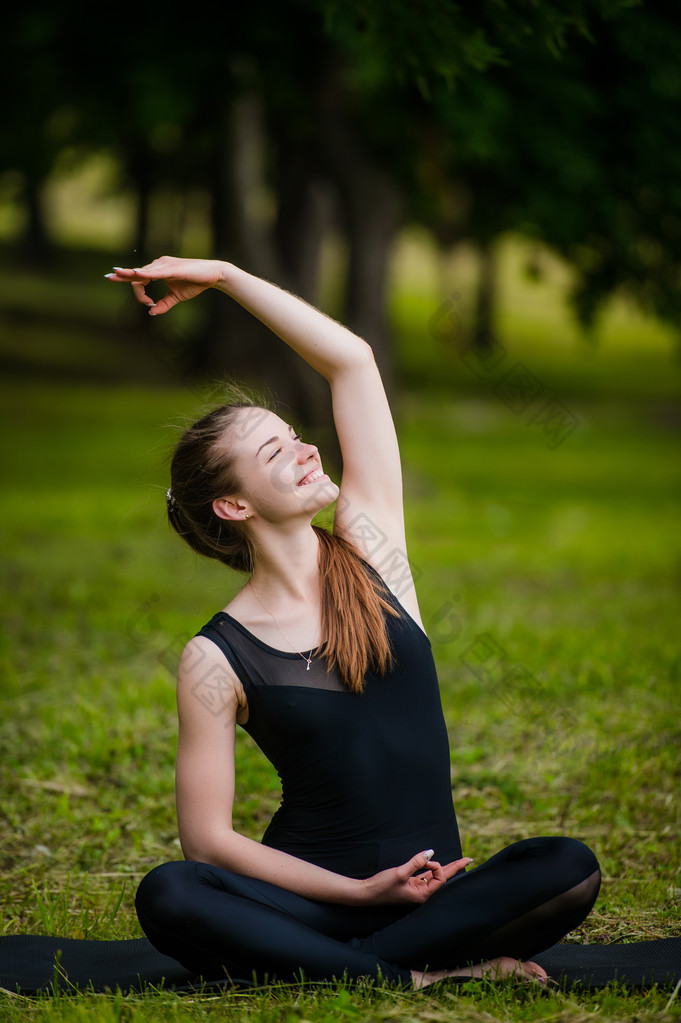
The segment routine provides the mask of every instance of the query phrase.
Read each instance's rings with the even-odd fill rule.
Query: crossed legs
[[[170,862],[152,870],[139,885],[136,906],[141,925],[154,947],[208,979],[227,975],[234,979],[328,980],[342,977],[383,979],[409,987],[427,971],[452,971],[502,957],[526,960],[559,940],[586,917],[599,893],[600,873],[594,854],[580,842],[567,838],[536,838],[512,844],[475,869],[458,875],[417,909],[403,906],[357,908],[315,902],[270,884],[234,874],[211,865],[187,861]]]

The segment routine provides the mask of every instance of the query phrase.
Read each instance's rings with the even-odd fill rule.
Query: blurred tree
[[[209,25],[201,18],[174,19],[141,9],[131,21],[67,0],[58,9],[38,0],[29,7],[13,9],[5,39],[5,83],[16,97],[0,147],[0,168],[20,168],[25,184],[28,250],[44,253],[47,235],[40,209],[41,186],[62,152],[111,151],[138,197],[133,246],[137,263],[152,256],[150,237],[173,240],[171,229],[152,222],[152,195],[162,188],[181,193],[203,187],[211,196],[212,251],[318,302],[320,253],[331,229],[347,241],[348,260],[341,317],[371,341],[388,376],[391,344],[384,303],[387,268],[395,233],[406,220],[427,224],[445,246],[467,238],[479,248],[481,266],[475,338],[481,345],[494,343],[494,240],[501,230],[520,231],[551,244],[578,269],[575,301],[585,323],[613,288],[623,283],[660,315],[676,315],[680,219],[675,147],[662,151],[663,132],[675,139],[681,78],[674,62],[680,40],[676,14],[631,7],[631,0],[558,0],[550,5],[524,0],[510,6],[501,0],[425,0],[416,8],[382,0],[295,0],[284,8],[272,0],[216,10]],[[264,359],[263,329],[230,303],[209,301],[199,339],[185,346],[184,368],[254,372]],[[302,421],[319,418],[323,407],[317,379],[269,345],[283,397]]]
[[[405,219],[428,223],[443,242],[468,238],[478,245],[481,265],[474,339],[481,344],[493,343],[494,238],[509,221],[509,206],[530,183],[513,180],[503,162],[517,141],[513,139],[515,117],[523,118],[526,110],[514,108],[504,91],[525,61],[542,61],[546,69],[545,90],[560,71],[560,57],[604,17],[610,17],[630,6],[627,0],[601,4],[598,0],[550,5],[487,3],[454,4],[431,0],[415,9],[384,3],[339,3],[327,0],[325,28],[332,45],[320,90],[319,131],[321,149],[340,198],[349,250],[345,320],[370,339],[385,370],[390,347],[384,297],[387,262],[396,230]]]
[[[61,152],[69,140],[70,111],[59,98],[62,94],[64,65],[57,42],[61,15],[54,6],[39,4],[24,9],[19,17],[17,12],[9,18],[10,27],[14,19],[13,31],[4,31],[0,37],[0,86],[5,99],[3,106],[3,129],[0,133],[0,171],[9,170],[19,172],[25,220],[19,244],[19,253],[34,264],[43,265],[49,260],[51,248],[44,207],[44,186]]]
[[[421,217],[446,246],[466,237],[479,248],[481,265],[473,340],[484,346],[494,343],[494,239],[501,231],[513,231],[549,244],[568,261],[576,274],[572,299],[576,314],[585,329],[593,324],[600,306],[619,288],[631,294],[647,311],[676,324],[681,310],[679,275],[681,260],[681,192],[678,187],[681,156],[681,76],[677,56],[681,43],[681,18],[674,8],[661,5],[634,8],[615,18],[591,19],[588,38],[574,40],[556,61],[552,47],[538,47],[525,37],[508,41],[506,64],[494,63],[484,74],[464,76],[453,89],[438,89],[424,113],[422,175],[431,197],[414,190]]]
[[[510,6],[500,1],[451,3],[429,0],[416,9],[360,0],[343,4],[327,0],[326,12],[336,48],[343,58],[342,71],[350,116],[345,118],[356,138],[352,147],[347,133],[332,155],[334,166],[342,168],[360,142],[377,167],[389,171],[392,180],[379,186],[376,171],[355,159],[355,195],[365,197],[356,221],[360,227],[360,245],[371,245],[371,259],[360,260],[356,277],[361,296],[361,282],[381,281],[399,217],[426,223],[443,244],[471,240],[478,249],[480,263],[473,341],[482,347],[494,344],[495,239],[502,229],[529,227],[524,195],[536,184],[531,174],[533,153],[543,145],[541,137],[523,130],[539,88],[547,98],[554,94],[556,80],[566,79],[562,92],[569,92],[570,82],[563,58],[593,39],[593,29],[631,7],[629,0],[561,2],[549,5],[524,2]],[[378,309],[373,315],[355,316],[350,301],[348,320],[354,325],[373,325],[372,340],[388,337]],[[328,134],[337,135],[343,120],[335,108],[326,120]],[[570,156],[571,139],[568,130],[561,136],[562,156]],[[554,112],[550,101],[541,109],[550,130]],[[538,65],[543,73],[527,83],[527,69]],[[373,287],[374,302],[382,302],[382,288]],[[584,141],[578,133],[574,140],[575,150]],[[371,225],[377,225],[373,243]],[[379,354],[388,347],[383,339]]]
[[[581,164],[583,183],[577,196],[573,185],[573,221],[559,232],[542,223],[543,234],[578,270],[573,300],[582,324],[591,326],[602,304],[616,288],[622,288],[647,311],[678,327],[681,310],[681,66],[681,10],[673,4],[643,5],[612,25],[595,27],[595,45],[580,52],[576,72],[590,87],[593,111],[582,134],[583,144]]]

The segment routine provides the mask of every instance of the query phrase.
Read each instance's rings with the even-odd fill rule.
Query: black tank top
[[[367,877],[379,870],[402,863],[424,849],[434,848],[436,858],[445,863],[462,856],[451,792],[449,746],[430,643],[424,633],[391,594],[387,595],[401,617],[385,616],[394,655],[394,667],[383,676],[368,672],[363,693],[350,693],[335,672],[327,672],[323,658],[312,657],[309,671],[301,654],[280,651],[265,644],[224,611],[217,614],[197,633],[213,641],[223,652],[245,689],[250,715],[244,727],[277,770],[282,784],[282,800],[262,839],[263,843],[347,876]]]

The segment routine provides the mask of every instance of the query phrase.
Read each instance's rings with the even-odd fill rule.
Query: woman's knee
[[[564,836],[551,836],[524,840],[511,847],[514,857],[536,859],[537,863],[536,869],[540,871],[546,880],[551,879],[565,890],[578,889],[584,893],[585,901],[594,902],[600,887],[601,875],[599,863],[593,851],[583,842],[575,838]]]
[[[191,861],[171,861],[155,867],[143,878],[138,887],[135,899],[135,908],[141,924],[153,924],[159,926],[166,926],[174,919],[185,914],[187,906],[191,904],[191,890],[195,883],[195,863]]]
[[[580,840],[565,836],[546,836],[522,840],[503,850],[501,856],[514,860],[534,860],[553,874],[561,874],[574,884],[579,882],[600,869],[598,861],[592,850]]]
[[[583,911],[584,917],[591,910],[599,893],[601,881],[601,871],[597,858],[589,846],[577,839],[566,837],[555,838],[555,852],[556,858],[554,870],[565,886],[565,895],[568,896],[574,907]]]
[[[554,840],[559,843],[558,852],[561,860],[574,876],[581,880],[585,880],[595,874],[600,878],[600,866],[596,856],[589,846],[577,839],[569,837],[561,837]]]

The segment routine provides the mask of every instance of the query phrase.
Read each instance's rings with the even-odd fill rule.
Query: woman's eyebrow
[[[262,449],[269,444],[280,439],[276,436],[273,436],[268,440],[263,443],[258,449],[256,453],[256,457],[257,457]]]
[[[258,449],[256,453],[256,457],[264,447],[271,443],[279,440],[278,436],[273,436],[262,444]],[[295,433],[294,428],[290,425],[287,426],[289,433]]]

